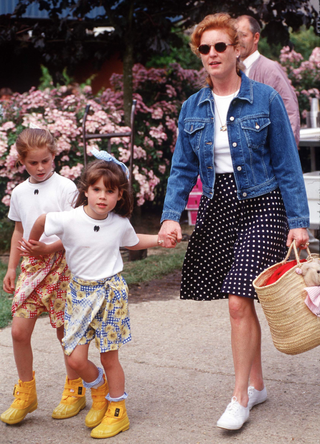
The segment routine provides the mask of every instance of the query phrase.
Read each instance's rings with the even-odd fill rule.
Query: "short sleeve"
[[[128,219],[124,219],[125,223],[123,232],[121,238],[121,247],[125,247],[126,246],[130,247],[135,245],[139,242],[139,238],[137,236],[133,227]]]
[[[14,189],[11,196],[10,202],[10,206],[8,216],[9,219],[16,222],[21,222],[21,217],[17,203],[16,194],[15,189]]]
[[[63,212],[51,212],[46,215],[46,218],[44,231],[46,236],[57,235],[55,236],[61,237],[64,231],[65,216]]]

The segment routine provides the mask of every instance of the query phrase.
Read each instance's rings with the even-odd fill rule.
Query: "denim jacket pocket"
[[[184,124],[184,130],[194,151],[198,151],[200,148],[201,137],[203,133],[204,127],[205,129],[205,124],[203,121],[187,120]]]
[[[271,123],[270,119],[267,117],[259,117],[255,118],[251,117],[241,121],[241,127],[245,136],[248,147],[252,149],[257,149],[260,147],[265,145],[268,133],[268,128]]]

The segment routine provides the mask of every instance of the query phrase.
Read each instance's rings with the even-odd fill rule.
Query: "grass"
[[[125,262],[124,269],[122,273],[128,285],[137,284],[155,279],[159,279],[164,276],[169,274],[174,271],[181,269],[187,245],[187,242],[182,242],[173,249],[152,249],[148,250],[148,256],[143,260],[131,262]]]
[[[150,280],[159,279],[162,277],[182,268],[182,264],[187,246],[187,242],[182,242],[173,249],[156,248],[148,250],[148,255],[145,259],[131,262],[128,262],[124,257],[124,266],[123,275],[128,285],[137,284],[150,281]],[[12,295],[9,295],[2,290],[2,282],[8,266],[0,261],[0,329],[5,327],[11,322],[11,313]]]
[[[0,220],[0,253],[4,253],[10,250],[11,239],[15,224],[7,218],[4,218]]]
[[[0,286],[1,284],[0,293],[0,328],[3,328],[7,326],[11,320],[11,314],[12,296],[4,292],[2,288],[2,282],[5,275],[7,269],[7,265],[0,262]]]

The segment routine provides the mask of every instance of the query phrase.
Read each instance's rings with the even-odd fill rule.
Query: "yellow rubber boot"
[[[0,420],[8,424],[16,424],[22,421],[28,413],[30,413],[37,409],[37,397],[35,379],[35,375],[33,371],[33,380],[25,382],[19,379],[18,384],[15,385],[13,394],[15,399],[11,406],[5,412],[1,414]]]
[[[109,391],[108,384],[103,374],[104,384],[97,388],[98,389],[91,388],[92,406],[86,417],[85,422],[86,426],[90,428],[95,427],[100,424],[107,410],[108,402],[106,398],[105,398]]]
[[[127,413],[125,404],[125,400],[117,402],[110,402],[106,413],[100,425],[99,425],[91,431],[91,437],[96,438],[106,438],[114,436],[121,432],[128,430],[130,425],[129,419]]]
[[[66,378],[64,389],[60,403],[54,410],[52,414],[52,418],[57,419],[64,419],[72,417],[77,415],[81,410],[85,408],[86,404],[85,392],[86,390],[82,383],[82,379],[80,378],[72,380],[67,377]]]

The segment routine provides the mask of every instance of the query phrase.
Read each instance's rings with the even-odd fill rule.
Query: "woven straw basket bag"
[[[309,310],[304,301],[307,295],[304,289],[306,285],[302,276],[296,273],[296,269],[301,265],[298,253],[294,241],[290,247],[286,257],[283,261],[272,266],[261,273],[253,282],[254,287],[257,293],[260,302],[269,325],[273,342],[276,348],[281,352],[292,355],[298,354],[309,350],[320,345],[320,317],[318,317]],[[269,277],[281,266],[287,263],[293,247],[297,264],[286,272],[274,283],[269,285],[265,285]],[[308,249],[308,256],[307,261],[311,261],[320,256],[317,255],[311,255]]]

